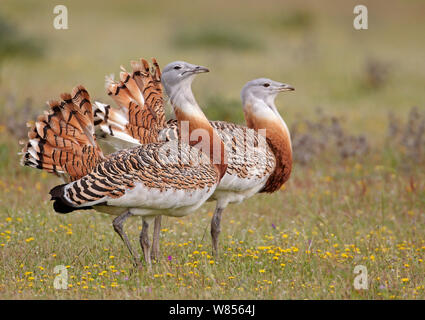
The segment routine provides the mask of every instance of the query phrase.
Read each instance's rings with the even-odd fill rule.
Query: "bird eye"
[[[269,87],[271,85],[268,83],[264,83],[263,86],[265,87]]]
[[[180,70],[181,68],[181,66],[175,66],[174,69],[176,70]]]

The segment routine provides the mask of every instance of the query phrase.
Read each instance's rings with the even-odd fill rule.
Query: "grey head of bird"
[[[162,71],[162,82],[164,86],[165,90],[167,94],[170,98],[178,91],[183,90],[190,90],[191,84],[193,80],[197,74],[202,73],[209,72],[208,68],[201,66],[182,61],[176,61],[168,64]]]
[[[278,93],[286,91],[291,91],[296,90],[291,85],[283,83],[278,82],[267,78],[260,78],[247,82],[242,89],[241,93],[241,97],[243,101],[250,99],[257,99],[267,101],[271,98],[274,99]]]
[[[244,110],[249,107],[251,112],[267,113],[267,109],[271,109],[274,113],[280,117],[275,105],[274,101],[278,93],[288,91],[292,91],[296,89],[288,84],[279,82],[266,78],[259,78],[246,83],[241,92],[241,96]]]

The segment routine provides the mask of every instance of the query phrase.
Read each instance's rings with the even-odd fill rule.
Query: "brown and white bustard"
[[[225,144],[228,164],[226,173],[209,200],[217,200],[216,208],[211,223],[211,229],[213,252],[217,252],[222,212],[229,203],[237,203],[260,192],[266,192],[270,193],[280,189],[283,184],[289,179],[292,167],[292,149],[290,135],[287,125],[277,110],[274,102],[277,94],[281,92],[294,90],[293,86],[264,78],[248,81],[243,88],[241,94],[243,108],[247,126],[239,125],[222,121],[210,121],[211,126],[215,129]],[[108,105],[96,102],[98,116],[102,119],[99,127],[100,135],[114,142],[114,147],[118,149],[127,143],[144,143],[128,130],[120,131],[126,123],[116,126],[126,113],[125,107],[119,110]],[[174,109],[178,106],[196,106],[190,84],[184,82],[174,83],[175,77],[171,78],[163,76],[162,81],[166,92]],[[160,131],[159,139],[165,141],[171,141],[179,136],[179,121],[177,113],[177,120],[168,120]],[[177,61],[167,65],[166,70],[173,70],[178,77],[184,75],[186,68],[192,64],[181,61]],[[153,255],[158,253],[159,230],[160,218],[155,219],[155,228],[158,232],[154,234]],[[122,92],[118,92],[113,98],[117,101]],[[119,130],[119,134],[115,134],[115,127]],[[110,84],[112,90],[117,84]]]
[[[140,261],[137,252],[133,250],[123,229],[123,223],[129,216],[142,216],[143,224],[140,240],[146,262],[150,263],[150,246],[148,229],[153,218],[159,215],[184,216],[200,207],[213,193],[226,170],[224,145],[199,107],[194,104],[174,107],[177,119],[187,121],[189,125],[189,131],[202,130],[209,132],[212,146],[219,151],[219,161],[213,161],[213,155],[200,149],[196,143],[185,143],[178,140],[157,143],[158,127],[165,120],[161,114],[163,108],[162,89],[160,81],[161,74],[155,61],[155,72],[151,74],[147,61],[132,64],[135,70],[132,74],[123,74],[125,87],[116,87],[116,95],[124,100],[119,100],[119,105],[127,110],[128,119],[124,131],[144,144],[130,149],[123,149],[106,156],[102,152],[96,140],[94,125],[95,119],[90,97],[86,89],[82,86],[75,87],[71,94],[61,94],[61,101],[49,101],[50,110],[38,118],[28,135],[29,139],[23,150],[23,164],[29,166],[68,177],[70,182],[54,187],[50,192],[55,210],[60,213],[67,213],[76,210],[92,209],[118,216],[113,220],[113,227],[123,240],[137,265]],[[191,83],[197,73],[208,72],[206,68],[192,65],[185,70],[184,75],[173,80],[177,83],[182,82]],[[173,72],[167,77],[174,78]]]

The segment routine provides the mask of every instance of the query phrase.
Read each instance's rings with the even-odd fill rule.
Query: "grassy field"
[[[8,52],[0,40],[0,242],[0,299],[134,299],[425,299],[425,187],[424,122],[425,42],[422,35],[425,4],[421,1],[364,1],[369,10],[369,31],[355,31],[352,26],[354,1],[322,1],[320,5],[309,1],[219,1],[194,4],[188,1],[170,3],[121,1],[106,5],[99,1],[72,1],[69,5],[69,30],[55,30],[52,26],[54,1],[2,1],[0,20],[12,27],[1,36],[13,35],[14,51]],[[156,56],[162,66],[174,60],[183,60],[208,66],[212,72],[197,79],[193,87],[196,97],[209,118],[243,122],[238,93],[246,81],[263,76],[294,85],[296,92],[278,97],[277,106],[291,129],[299,121],[321,123],[315,111],[318,106],[330,117],[338,118],[347,135],[362,135],[367,139],[368,153],[341,158],[341,147],[333,137],[321,136],[305,122],[296,133],[314,138],[324,146],[306,161],[296,161],[290,182],[274,195],[259,195],[239,205],[231,205],[225,211],[222,226],[220,256],[211,258],[209,225],[215,203],[206,203],[196,214],[180,219],[164,218],[161,236],[161,259],[151,267],[134,273],[126,247],[112,229],[112,217],[91,211],[62,215],[54,213],[47,192],[60,181],[56,178],[19,165],[19,140],[25,132],[24,123],[45,109],[44,102],[80,83],[86,86],[93,97],[111,103],[104,93],[104,74],[118,73],[120,66],[140,57]],[[68,267],[69,285],[67,290],[53,289],[54,269],[58,264]],[[353,285],[356,265],[365,265],[368,271],[368,290],[356,290]],[[141,221],[133,218],[125,225],[136,248]],[[412,106],[418,106],[418,115],[408,113]],[[389,123],[387,112],[392,112],[395,120]]]

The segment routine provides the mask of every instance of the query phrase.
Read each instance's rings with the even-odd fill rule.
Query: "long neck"
[[[215,167],[218,173],[220,180],[224,175],[227,169],[227,162],[224,145],[221,139],[217,133],[213,128],[197,103],[193,95],[191,88],[191,82],[183,82],[178,86],[169,89],[169,93],[170,101],[175,113],[178,123],[180,139],[192,146],[200,148],[204,153],[208,155],[212,163]]]
[[[166,90],[168,95],[170,99],[170,102],[174,110],[178,109],[206,119],[204,114],[197,103],[192,91],[191,87],[192,79],[188,78],[183,80],[179,83],[175,85],[171,86],[166,86]]]
[[[275,170],[271,175],[263,188],[262,192],[273,192],[277,190],[289,179],[292,169],[292,148],[290,134],[287,126],[285,122],[279,114],[274,104],[274,100],[266,101],[251,99],[252,100],[245,101],[244,110],[247,126],[257,131],[261,129],[265,130],[266,138],[267,142],[275,156],[276,164]]]

